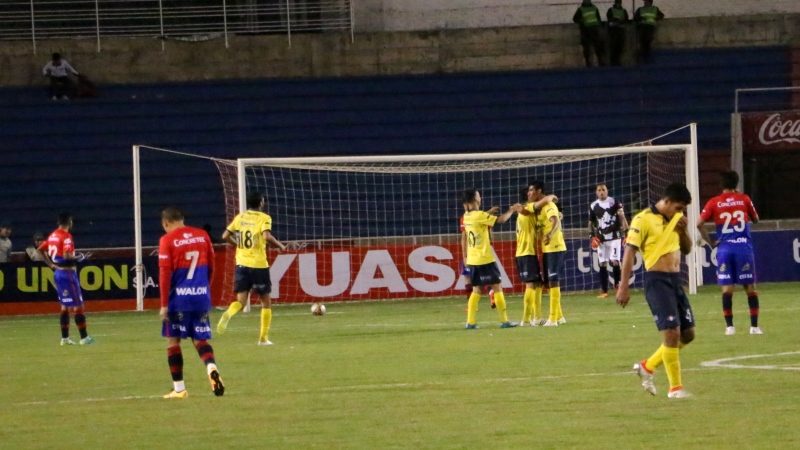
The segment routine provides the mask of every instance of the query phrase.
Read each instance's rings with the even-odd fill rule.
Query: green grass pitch
[[[796,448],[800,443],[800,344],[797,323],[799,282],[760,285],[763,336],[749,336],[746,298],[739,290],[733,300],[738,335],[725,337],[718,290],[705,286],[692,300],[698,325],[696,341],[681,353],[685,386],[695,395],[689,400],[667,400],[664,368],[657,372],[658,397],[646,395],[630,370],[633,363],[655,350],[660,341],[641,293],[635,292],[630,306],[622,311],[611,299],[599,300],[589,295],[566,295],[563,301],[567,324],[555,329],[529,328],[497,329],[497,317],[484,297],[478,317],[480,330],[464,330],[466,295],[458,298],[329,305],[326,317],[312,317],[307,306],[276,306],[271,335],[274,347],[256,347],[258,314],[241,314],[232,320],[227,333],[212,340],[227,391],[223,398],[213,397],[193,346],[184,343],[185,377],[190,396],[187,400],[163,400],[159,397],[172,388],[157,313],[88,314],[89,327],[98,342],[91,346],[60,347],[57,315],[0,319],[0,339],[4,353],[0,394],[0,448],[84,449],[157,448],[370,448]],[[519,320],[521,304],[519,296],[508,296],[512,320]],[[709,367],[702,363],[740,357]],[[757,366],[761,368],[732,368],[728,365]]]

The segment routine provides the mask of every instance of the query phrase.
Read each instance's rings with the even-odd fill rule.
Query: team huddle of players
[[[561,225],[561,215],[556,204],[558,199],[554,194],[546,195],[544,182],[534,181],[520,191],[520,202],[510,206],[506,212],[498,216],[499,208],[494,207],[486,211],[480,211],[481,201],[480,193],[474,189],[464,191],[462,200],[465,213],[462,219],[462,244],[465,272],[470,278],[472,289],[468,304],[467,329],[477,329],[476,313],[483,286],[489,286],[499,315],[502,329],[516,326],[553,327],[566,323],[561,306],[559,274],[564,262],[567,249]],[[620,277],[620,263],[622,251],[622,237],[627,229],[627,224],[621,204],[608,195],[606,184],[597,184],[596,189],[597,199],[590,205],[589,212],[592,247],[597,250],[600,269],[601,297],[608,297],[608,264],[612,264],[614,277],[614,289],[618,285]],[[500,283],[500,274],[489,237],[490,227],[507,222],[513,214],[517,214],[516,227],[516,268],[520,279],[525,285],[522,320],[517,324],[508,320],[504,297]],[[544,288],[549,290],[550,304],[549,313],[545,321],[541,305]]]

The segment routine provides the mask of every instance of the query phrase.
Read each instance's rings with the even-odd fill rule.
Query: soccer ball
[[[324,304],[319,303],[315,303],[311,305],[311,312],[313,315],[320,316],[324,315],[326,312],[326,308]]]

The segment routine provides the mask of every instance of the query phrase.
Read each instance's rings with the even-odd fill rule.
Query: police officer
[[[621,4],[621,0],[615,0],[613,6],[608,9],[607,14],[608,32],[609,36],[610,64],[614,66],[621,66],[621,57],[624,50],[626,38],[626,26],[629,21],[629,16],[627,11]]]
[[[644,0],[644,5],[636,10],[634,16],[634,20],[636,24],[638,38],[639,50],[638,56],[639,62],[649,62],[650,58],[652,42],[654,38],[657,22],[664,19],[664,15],[657,7],[653,5],[653,0]]]
[[[591,0],[583,0],[581,5],[576,11],[573,17],[573,22],[579,25],[581,36],[581,43],[586,66],[591,67],[591,58],[592,48],[593,48],[600,66],[605,65],[604,60],[604,50],[600,32],[602,23],[600,14],[598,8],[592,4]]]

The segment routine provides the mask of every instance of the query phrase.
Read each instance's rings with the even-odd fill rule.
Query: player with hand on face
[[[722,290],[723,313],[726,324],[725,336],[735,334],[732,309],[734,285],[740,283],[744,288],[747,294],[751,325],[750,334],[759,335],[764,333],[758,325],[759,309],[759,297],[755,290],[754,251],[750,229],[752,224],[757,223],[759,218],[752,201],[749,196],[736,190],[740,178],[735,171],[721,172],[721,181],[722,193],[710,199],[702,210],[697,226],[704,240],[717,249],[716,257],[717,263],[717,281]],[[716,229],[716,240],[711,238],[703,224],[713,219]]]
[[[507,222],[514,211],[510,209],[500,216],[494,216],[500,208],[494,207],[487,211],[481,211],[481,194],[475,189],[467,189],[462,194],[462,204],[465,208],[463,219],[463,231],[461,241],[464,264],[469,270],[471,279],[472,291],[468,301],[468,309],[466,329],[477,329],[477,312],[483,286],[488,285],[493,291],[501,328],[507,328],[516,327],[516,323],[509,322],[507,314],[505,298],[500,284],[501,280],[499,271],[489,237],[489,229],[497,223],[501,224]]]
[[[668,398],[684,398],[690,395],[683,389],[679,353],[679,349],[690,343],[695,337],[695,322],[689,300],[683,290],[680,276],[681,254],[687,255],[691,250],[692,242],[687,229],[687,220],[683,213],[691,202],[691,194],[683,183],[673,183],[667,187],[661,199],[654,205],[637,214],[632,220],[627,237],[626,249],[622,263],[621,280],[616,297],[617,303],[624,308],[630,300],[629,285],[636,253],[641,251],[644,261],[644,294],[662,338],[662,344],[651,356],[634,365],[634,370],[641,380],[642,387],[653,396],[657,393],[653,379],[655,368],[664,363],[670,387]]]
[[[161,304],[160,315],[162,322],[162,336],[168,339],[167,353],[169,366],[173,382],[173,390],[162,397],[166,399],[183,399],[189,396],[183,378],[183,358],[180,343],[182,339],[191,339],[201,359],[205,364],[208,377],[213,393],[217,396],[222,396],[225,389],[216,364],[213,349],[208,342],[211,337],[211,327],[208,313],[211,307],[211,280],[214,263],[214,252],[210,237],[204,230],[184,225],[184,214],[178,208],[168,207],[163,210],[161,216],[162,226],[166,234],[161,237],[159,244],[159,283]]]
[[[76,344],[69,337],[69,315],[71,311],[74,316],[74,320],[81,337],[79,344],[85,345],[94,343],[94,339],[88,335],[83,298],[76,266],[79,259],[75,253],[75,246],[71,231],[73,224],[73,217],[69,212],[59,213],[57,221],[58,228],[51,233],[41,244],[37,250],[44,253],[40,256],[50,268],[54,270],[54,280],[57,293],[61,306],[60,318],[61,334],[60,346]]]
[[[599,266],[599,276],[601,288],[601,293],[597,298],[608,298],[608,264],[611,263],[615,290],[620,280],[620,264],[622,249],[621,241],[628,227],[622,205],[612,197],[608,196],[608,187],[603,183],[598,183],[596,187],[596,200],[589,206],[589,226],[592,242],[592,247],[597,249]]]

